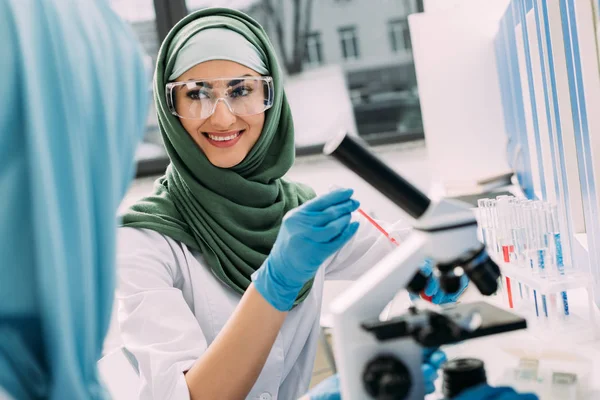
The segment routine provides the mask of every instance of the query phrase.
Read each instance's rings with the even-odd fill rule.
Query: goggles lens
[[[171,113],[185,119],[206,119],[212,115],[219,101],[223,101],[232,113],[238,116],[246,116],[259,114],[270,108],[273,104],[274,91],[272,77],[242,77],[240,78],[221,78],[209,80],[203,80],[180,82],[174,82],[166,84],[167,100]]]

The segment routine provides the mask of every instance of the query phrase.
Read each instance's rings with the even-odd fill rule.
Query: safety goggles
[[[208,80],[199,80],[180,82],[171,82],[166,85],[167,106],[172,114],[185,119],[205,119],[211,116],[214,112],[218,103],[222,101],[226,104],[230,112],[238,116],[246,116],[259,114],[272,107],[274,99],[274,89],[272,77],[250,77],[220,78]]]

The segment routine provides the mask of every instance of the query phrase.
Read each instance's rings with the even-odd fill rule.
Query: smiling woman
[[[262,27],[246,14],[230,9],[209,8],[190,14],[176,25],[162,44],[154,77],[154,91],[160,129],[171,163],[165,175],[155,183],[153,194],[132,206],[124,216],[118,244],[120,280],[118,295],[120,328],[125,346],[138,362],[141,378],[140,399],[297,399],[308,390],[319,334],[319,316],[325,279],[354,280],[394,248],[375,228],[352,221],[351,213],[359,207],[352,190],[338,190],[316,198],[312,188],[282,179],[294,163],[295,146],[293,117],[283,87],[283,76],[273,47]]]
[[[263,128],[265,119],[264,112],[273,105],[273,85],[271,77],[262,77],[255,71],[236,62],[225,60],[209,60],[196,65],[178,77],[176,82],[167,84],[167,100],[172,113],[180,118],[183,126],[213,165],[222,168],[230,168],[240,163],[247,155],[258,140]]]

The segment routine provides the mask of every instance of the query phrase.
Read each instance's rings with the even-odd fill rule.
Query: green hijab
[[[192,13],[180,21],[167,36],[159,51],[154,81],[155,101],[161,133],[171,162],[164,176],[155,182],[153,194],[132,206],[123,217],[123,226],[150,229],[175,239],[200,252],[216,277],[238,293],[243,294],[251,282],[251,276],[262,264],[271,250],[280,228],[283,217],[289,211],[315,196],[313,190],[305,186],[287,181],[282,178],[293,164],[295,152],[294,130],[291,112],[283,88],[282,75],[273,46],[262,27],[254,20],[242,12],[223,8],[209,8]],[[274,80],[275,98],[273,107],[266,111],[265,123],[260,138],[243,161],[229,170],[213,166],[181,124],[178,118],[170,113],[166,101],[165,86],[174,66],[178,52],[193,35],[202,30],[221,27],[232,30],[242,35],[258,50]],[[300,292],[296,304],[305,299],[312,285],[312,280]]]

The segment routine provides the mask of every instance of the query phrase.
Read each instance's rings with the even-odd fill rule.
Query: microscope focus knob
[[[391,355],[380,355],[371,360],[365,368],[363,375],[363,382],[365,389],[374,399],[381,400],[404,400],[408,395],[412,384],[409,369],[398,359]]]

